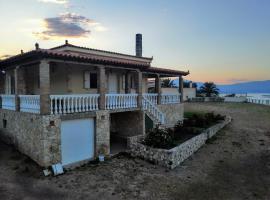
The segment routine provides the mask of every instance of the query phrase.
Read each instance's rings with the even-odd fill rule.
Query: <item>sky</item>
[[[21,49],[27,51],[34,49],[34,45],[37,41],[41,48],[49,48],[63,44],[67,38],[71,44],[135,55],[135,33],[143,33],[143,56],[155,58],[151,66],[190,71],[190,75],[186,78],[195,82],[212,81],[219,84],[227,84],[259,80],[270,80],[270,0],[264,0],[129,0],[0,0],[0,59],[9,56],[19,54]]]

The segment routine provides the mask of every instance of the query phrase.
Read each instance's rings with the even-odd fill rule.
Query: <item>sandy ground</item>
[[[10,146],[0,143],[0,199],[67,199],[198,199],[202,200],[211,199],[270,199],[270,107],[260,105],[240,104],[208,103],[191,103],[185,105],[186,111],[213,111],[224,114],[229,114],[234,118],[233,122],[224,129],[206,145],[176,169],[170,171],[138,159],[132,159],[124,155],[112,159],[103,164],[90,164],[68,172],[64,175],[56,177],[43,177],[40,168],[29,159],[16,151]]]

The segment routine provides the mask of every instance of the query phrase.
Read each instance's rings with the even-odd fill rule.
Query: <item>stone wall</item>
[[[243,97],[245,96],[241,97],[224,97],[224,102],[231,102],[238,103],[242,103],[247,101],[247,97]]]
[[[227,117],[225,120],[207,129],[200,134],[173,148],[168,150],[152,148],[142,144],[141,142],[144,136],[137,136],[128,138],[128,146],[130,150],[132,156],[139,157],[165,167],[172,169],[180,164],[189,157],[195,152],[202,146],[206,143],[206,141],[212,137],[221,129],[226,125],[231,122],[231,118]]]
[[[104,144],[108,146],[108,155],[110,150],[110,115],[109,111],[99,111],[87,113],[79,113],[68,115],[43,115],[28,113],[5,110],[0,110],[0,139],[9,144],[13,144],[19,151],[27,155],[41,166],[47,167],[57,163],[61,163],[61,121],[70,120],[90,118],[95,118],[96,129],[95,132],[95,150],[97,155],[100,146]]]
[[[168,127],[173,127],[178,121],[182,121],[183,119],[184,109],[184,105],[181,103],[177,104],[166,104],[158,105],[158,107],[165,115],[165,126]]]
[[[33,114],[29,113],[17,112],[6,110],[0,110],[0,138],[6,142],[15,146],[18,150],[27,155],[40,165],[43,166],[49,166],[53,163],[59,163],[61,158],[60,151],[60,118],[56,116],[49,116]]]
[[[96,139],[95,137],[96,141],[95,147],[96,155],[98,155],[98,152],[101,147],[101,146],[106,145],[108,148],[108,153],[107,151],[108,155],[110,151],[110,115],[109,111],[97,111],[96,114]]]
[[[222,97],[194,97],[196,98],[189,99],[189,101],[194,102],[224,102],[224,98]]]

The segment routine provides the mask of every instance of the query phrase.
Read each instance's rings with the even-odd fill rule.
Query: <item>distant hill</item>
[[[217,85],[220,91],[220,93],[225,93],[230,94],[234,93],[238,94],[245,93],[270,93],[270,80],[266,80],[264,81],[256,81],[240,83],[235,84],[221,85]],[[198,88],[204,84],[201,82],[197,82]],[[178,80],[175,80],[174,82],[178,87]]]
[[[257,81],[240,83],[228,85],[218,85],[219,90],[220,88],[220,93],[270,93],[270,80],[265,80],[267,81]]]

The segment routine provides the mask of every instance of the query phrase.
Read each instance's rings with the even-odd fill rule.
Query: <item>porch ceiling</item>
[[[163,68],[153,67],[149,67],[149,68],[142,70],[144,74],[147,74],[149,78],[154,78],[158,73],[160,76],[161,77],[170,77],[187,76],[189,73],[189,71],[185,72],[185,71],[174,70]]]

